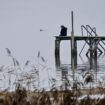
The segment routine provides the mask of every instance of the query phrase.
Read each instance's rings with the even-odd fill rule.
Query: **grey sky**
[[[16,58],[21,62],[19,63],[23,63],[28,59],[30,59],[37,55],[37,53],[40,49],[42,56],[46,57],[45,58],[49,63],[50,66],[54,60],[54,38],[53,36],[59,35],[60,27],[61,23],[68,27],[68,35],[70,35],[71,30],[70,23],[71,25],[70,13],[72,9],[74,11],[75,19],[75,34],[77,35],[81,35],[80,28],[81,24],[85,25],[88,24],[92,26],[97,28],[97,33],[102,34],[100,35],[105,35],[105,12],[104,14],[105,6],[105,1],[103,0],[0,0],[0,64],[10,64],[10,60],[7,56],[5,49],[6,48],[8,47]],[[62,54],[67,56],[64,58],[68,58],[67,54],[69,53],[68,51],[69,45],[68,47],[66,43],[63,48],[65,48],[64,52],[62,49]],[[40,29],[42,29],[45,31],[40,32]]]

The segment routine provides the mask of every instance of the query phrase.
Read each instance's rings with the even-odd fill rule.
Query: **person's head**
[[[63,25],[61,25],[61,28],[65,28],[65,26]]]

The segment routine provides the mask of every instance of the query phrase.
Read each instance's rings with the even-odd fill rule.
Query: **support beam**
[[[56,67],[59,67],[60,65],[60,40],[55,40],[55,61]]]
[[[92,40],[89,40],[90,43],[89,44],[90,56],[90,70],[93,69],[93,51]]]
[[[77,69],[77,42],[78,41],[74,40],[74,68]]]
[[[93,45],[94,54],[93,59],[94,57],[94,70],[98,69],[97,68],[97,55],[98,57],[97,53],[98,49],[99,40],[95,40],[94,44]]]

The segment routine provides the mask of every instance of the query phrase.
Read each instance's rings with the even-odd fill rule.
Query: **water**
[[[74,81],[73,80],[75,80],[75,82],[82,83],[83,85],[86,81],[87,76],[91,76],[94,82],[91,84],[90,83],[92,82],[88,83],[90,84],[85,84],[86,85],[81,87],[84,88],[89,88],[90,86],[91,85],[91,87],[101,86],[105,86],[105,83],[103,82],[105,78],[105,65],[104,63],[105,59],[105,55],[103,58],[103,54],[102,57],[101,55],[99,59],[98,57],[97,68],[95,64],[93,68],[94,69],[90,69],[90,63],[88,62],[86,62],[82,64],[78,64],[77,69],[74,70],[74,75],[73,77],[73,72],[71,68],[71,65],[67,64],[61,64],[60,67],[57,68],[57,77],[60,82],[61,80],[61,84],[58,85],[60,85],[65,81],[65,77],[67,77],[68,80],[71,81],[71,85]],[[74,79],[73,78],[74,76]]]

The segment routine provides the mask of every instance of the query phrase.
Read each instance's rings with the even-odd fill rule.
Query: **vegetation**
[[[0,96],[0,105],[104,105],[105,101],[105,89],[102,82],[99,82],[99,84],[101,84],[94,88],[90,85],[94,82],[94,76],[92,73],[88,72],[87,72],[83,75],[84,81],[85,82],[74,81],[72,82],[65,74],[65,77],[63,83],[59,86],[55,85],[57,84],[57,80],[51,76],[49,72],[51,69],[47,67],[46,61],[40,54],[40,52],[39,51],[37,57],[36,61],[38,61],[33,63],[32,62],[28,60],[25,64],[24,67],[21,67],[19,61],[12,55],[11,51],[7,48],[7,52],[8,56],[12,59],[13,63],[13,65],[8,67],[2,66],[0,67],[0,71],[3,75],[3,78],[0,80],[2,81],[7,78],[8,82],[8,85],[5,86],[5,83],[3,87],[7,87],[5,89],[1,89]],[[46,72],[47,76],[49,89],[46,90],[46,88],[40,88],[41,82],[39,75],[40,77],[40,70]],[[98,95],[98,94],[104,97],[100,97],[96,98],[92,98],[91,95]],[[84,87],[87,85],[90,84],[88,89]],[[6,77],[7,74],[8,78]],[[13,80],[11,79],[14,78]]]
[[[0,105],[104,105],[105,101],[105,95],[101,100],[100,98],[96,98],[94,99],[90,97],[90,95],[85,96],[84,98],[80,99],[81,96],[77,94],[79,90],[66,90],[60,91],[56,89],[52,89],[52,90],[48,92],[48,91],[43,90],[39,92],[26,91],[26,89],[21,87],[19,83],[15,91],[16,92],[6,92],[0,93]]]

